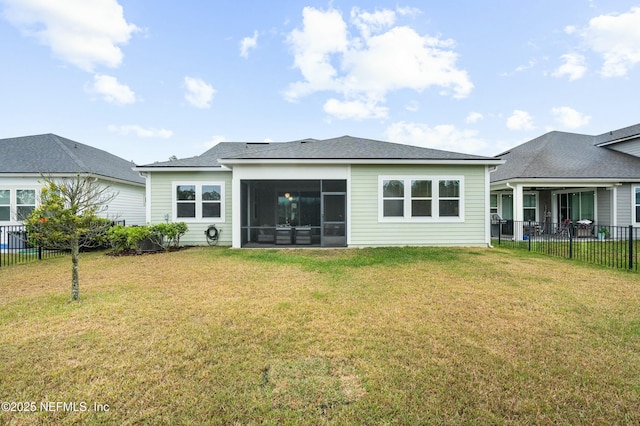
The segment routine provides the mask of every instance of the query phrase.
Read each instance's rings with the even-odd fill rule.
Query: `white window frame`
[[[632,210],[631,214],[633,226],[636,227],[640,227],[640,218],[636,214],[636,207],[640,206],[640,204],[636,202],[636,192],[640,190],[640,185],[633,185],[631,188],[631,206]],[[612,201],[615,203],[616,201],[617,200]]]
[[[40,188],[31,186],[12,186],[0,187],[0,190],[9,190],[9,205],[3,204],[2,208],[9,207],[9,220],[0,220],[0,223],[4,224],[15,223],[23,223],[24,221],[18,217],[18,206],[25,206],[37,208],[40,204]],[[35,204],[17,204],[17,191],[34,191],[35,197]]]
[[[457,223],[464,222],[465,203],[465,185],[464,176],[456,175],[378,175],[378,221],[382,223]],[[432,190],[431,205],[432,207],[431,216],[423,216],[411,217],[411,182],[415,180],[428,180],[432,182]],[[384,217],[384,199],[383,195],[384,189],[383,185],[386,180],[398,180],[404,182],[404,203],[403,216],[389,217]],[[439,191],[439,183],[446,180],[459,181],[459,197],[456,198],[459,202],[458,209],[459,209],[458,216],[444,216],[440,217],[439,201],[444,200],[451,200],[455,198],[446,197],[440,198]]]
[[[225,212],[226,208],[225,191],[225,181],[174,181],[172,184],[172,216],[174,221],[189,223],[203,222],[210,223],[221,223],[225,222]],[[213,185],[221,187],[220,212],[220,217],[203,217],[202,214],[203,201],[202,196],[202,190],[203,186],[215,186]],[[177,186],[195,186],[195,218],[185,217],[178,217],[177,206]]]
[[[539,222],[539,201],[540,197],[539,195],[539,191],[524,191],[523,194],[523,205],[522,210],[523,208],[522,216],[524,221],[524,219],[526,210],[534,210],[535,213],[533,222]],[[524,206],[524,196],[526,196],[527,195],[533,195],[535,198],[535,206],[533,207],[528,207]]]

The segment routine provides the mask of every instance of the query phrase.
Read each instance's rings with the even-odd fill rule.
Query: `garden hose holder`
[[[216,245],[218,241],[219,236],[222,230],[221,228],[220,230],[214,225],[210,225],[204,232],[206,238],[209,245]]]

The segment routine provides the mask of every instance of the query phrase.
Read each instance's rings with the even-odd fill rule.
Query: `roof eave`
[[[230,171],[230,168],[224,166],[220,167],[220,166],[215,167],[207,166],[181,166],[177,167],[165,166],[137,166],[132,169],[138,172],[179,172],[196,171],[219,172],[226,172]]]
[[[218,161],[226,165],[239,165],[243,164],[247,165],[256,164],[303,164],[307,165],[320,164],[360,164],[365,165],[369,164],[376,165],[388,164],[399,165],[417,164],[424,165],[498,165],[505,164],[505,160],[490,159],[219,159]]]

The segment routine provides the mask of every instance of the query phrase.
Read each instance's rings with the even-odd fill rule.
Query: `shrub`
[[[166,250],[174,249],[179,247],[180,237],[184,235],[188,229],[184,222],[176,223],[164,223],[153,225],[127,227],[120,225],[112,227],[108,232],[108,237],[109,243],[115,254],[121,254],[131,252],[141,252],[145,240],[148,240],[157,245],[162,247]]]
[[[174,249],[180,247],[180,238],[187,232],[188,228],[184,222],[176,222],[172,223],[162,223],[150,226],[150,235],[151,239],[158,244],[163,246],[167,250]]]

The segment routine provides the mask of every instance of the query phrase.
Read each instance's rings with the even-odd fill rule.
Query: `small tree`
[[[32,211],[25,223],[29,237],[43,247],[54,249],[70,250],[72,261],[72,279],[71,296],[72,300],[79,300],[79,280],[78,273],[79,253],[81,248],[93,247],[101,241],[99,237],[103,235],[111,225],[110,221],[99,218],[98,214],[106,210],[109,202],[113,200],[117,194],[111,191],[110,187],[99,182],[97,178],[90,175],[78,175],[72,178],[63,178],[58,180],[48,177],[43,178],[46,187],[42,188],[40,205]]]

